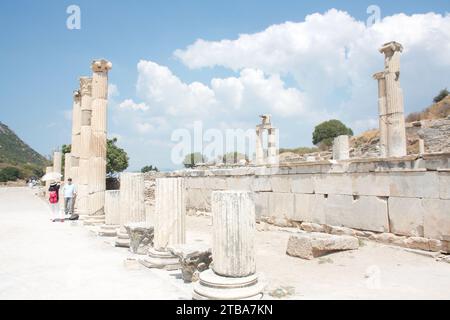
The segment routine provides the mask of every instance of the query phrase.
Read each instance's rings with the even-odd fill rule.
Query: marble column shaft
[[[336,160],[345,160],[349,159],[349,137],[346,135],[341,135],[333,139],[333,159]]]
[[[213,234],[213,245],[212,249],[213,261],[213,270],[216,274],[227,277],[243,277],[251,275],[256,272],[255,254],[255,205],[250,192],[242,191],[213,191],[212,196]]]
[[[119,225],[120,223],[120,191],[118,190],[109,190],[105,192],[105,224],[108,225]]]
[[[107,110],[108,78],[108,72],[111,68],[112,64],[105,60],[94,60],[91,67],[93,72],[92,83],[92,115],[91,122],[92,134],[90,144],[90,169],[91,171],[89,183],[89,195],[90,203],[89,214],[94,215],[103,214],[104,210],[106,183],[106,162],[107,140]]]
[[[72,123],[72,133],[71,154],[72,158],[71,159],[71,170],[70,175],[72,179],[74,184],[78,185],[79,179],[78,174],[79,176],[79,168],[81,141],[81,95],[79,90],[75,90],[73,94],[73,100]]]
[[[90,173],[90,144],[92,132],[91,127],[91,116],[92,112],[91,107],[92,79],[87,77],[80,77],[80,109],[81,113],[80,132],[80,139],[78,177],[78,194],[77,199],[78,207],[77,207],[79,214],[84,215],[88,214],[89,177]]]
[[[71,175],[72,164],[71,166],[72,157],[71,153],[65,153],[64,164],[65,164],[64,173],[64,181],[67,182],[68,178],[71,178],[70,173]]]
[[[185,227],[186,229],[185,194],[185,182],[183,178],[158,178],[156,181],[156,186],[155,190],[156,202],[155,208],[156,218],[154,241],[154,249],[163,252],[168,245],[173,245],[184,244],[186,240]]]
[[[145,211],[144,190],[144,175],[141,173],[126,173],[120,173],[120,191],[119,195],[120,207],[120,216],[119,220],[121,228],[127,223],[142,222],[146,221]]]

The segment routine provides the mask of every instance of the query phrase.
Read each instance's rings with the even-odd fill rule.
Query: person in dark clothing
[[[52,214],[52,221],[55,222],[59,220],[59,221],[64,222],[64,219],[59,207],[59,193],[60,185],[55,182],[52,182],[49,187],[49,202]]]

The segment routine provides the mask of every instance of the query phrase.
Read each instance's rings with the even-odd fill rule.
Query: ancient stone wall
[[[405,157],[401,159],[344,161],[334,164],[326,161],[279,167],[245,167],[229,169],[218,169],[188,170],[169,173],[170,176],[185,176],[187,189],[186,206],[188,214],[211,212],[211,192],[217,190],[246,190],[254,192],[257,219],[289,222],[309,222],[375,232],[438,239],[450,233],[450,185],[449,154],[424,156],[423,158]]]

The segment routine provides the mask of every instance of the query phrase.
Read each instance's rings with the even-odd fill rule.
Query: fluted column
[[[119,225],[120,223],[120,191],[118,190],[110,190],[105,192],[105,224],[108,225]]]
[[[333,140],[333,159],[336,160],[345,160],[349,159],[349,137],[346,135],[340,135]]]
[[[388,118],[386,100],[386,89],[385,72],[378,72],[372,77],[377,80],[378,84],[378,100],[379,122],[379,129],[380,135],[379,150],[381,158],[387,157],[387,124]]]
[[[403,96],[402,90],[400,84],[400,55],[403,49],[403,48],[398,42],[390,42],[383,45],[379,51],[385,55],[385,68],[384,73],[386,97],[387,121],[387,155],[391,157],[399,157],[407,155],[406,144],[406,137],[404,113]]]
[[[277,134],[277,129],[275,128],[271,128],[269,129],[268,130],[268,157],[267,162],[270,164],[277,164],[278,162],[278,157]]]
[[[91,123],[92,135],[90,143],[90,166],[89,195],[89,215],[100,215],[104,214],[104,210],[106,183],[106,161],[107,139],[107,125],[106,127],[107,118],[108,71],[113,67],[110,61],[103,60],[93,60],[91,67],[93,72],[92,83],[92,114]]]
[[[185,186],[183,178],[158,178],[156,181],[156,188],[155,192],[156,198],[156,206],[155,210],[156,214],[156,219],[154,243],[154,248],[157,250],[164,250],[168,245],[185,244]]]
[[[80,151],[81,145],[81,110],[81,95],[79,90],[75,90],[73,94],[73,99],[72,122],[72,132],[71,155],[71,170],[70,175],[72,179],[74,184],[78,186],[79,180],[78,174],[79,170]]]
[[[211,197],[213,221],[213,245],[212,249],[213,267],[200,273],[199,282],[194,285],[193,294],[193,299],[257,299],[262,297],[263,286],[259,281],[256,273],[255,250],[255,206],[252,194],[246,191],[213,191]]]
[[[53,155],[53,168],[54,172],[61,174],[62,174],[62,153],[58,151],[55,151]]]
[[[70,176],[72,167],[71,165],[72,157],[71,153],[65,153],[64,157],[65,161],[64,162],[65,166],[64,171],[64,181],[67,182],[67,179],[72,177]]]
[[[145,266],[151,268],[160,268],[168,270],[174,270],[180,268],[180,264],[179,257],[173,255],[168,249],[169,246],[184,244],[186,240],[186,236],[185,231],[186,227],[185,192],[185,182],[183,178],[158,178],[156,181],[155,195],[156,199],[155,211],[156,215],[156,222],[154,230],[154,247],[148,249],[148,256],[139,260]]]
[[[256,165],[260,165],[264,164],[264,155],[263,142],[263,138],[262,136],[263,130],[258,127],[260,126],[257,126],[256,129],[256,134],[255,153],[255,159]]]
[[[213,192],[211,201],[213,218],[213,243],[212,252],[214,264],[213,269],[216,274],[229,277],[244,277],[256,273],[254,238],[255,238],[255,206],[252,198],[249,192],[239,191],[225,191],[223,192]]]
[[[80,132],[80,139],[78,177],[78,192],[77,201],[78,205],[77,209],[80,216],[89,214],[88,213],[89,176],[90,174],[90,143],[92,134],[91,125],[91,118],[92,112],[91,105],[92,83],[92,78],[84,77],[80,77],[80,109],[81,113]]]

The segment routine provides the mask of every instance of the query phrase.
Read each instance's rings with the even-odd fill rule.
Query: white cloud
[[[108,86],[108,99],[111,99],[120,96],[120,93],[116,84],[110,83]]]
[[[127,99],[125,100],[119,104],[119,108],[124,109],[138,110],[145,111],[149,109],[149,107],[144,103],[136,103],[131,99]]]

